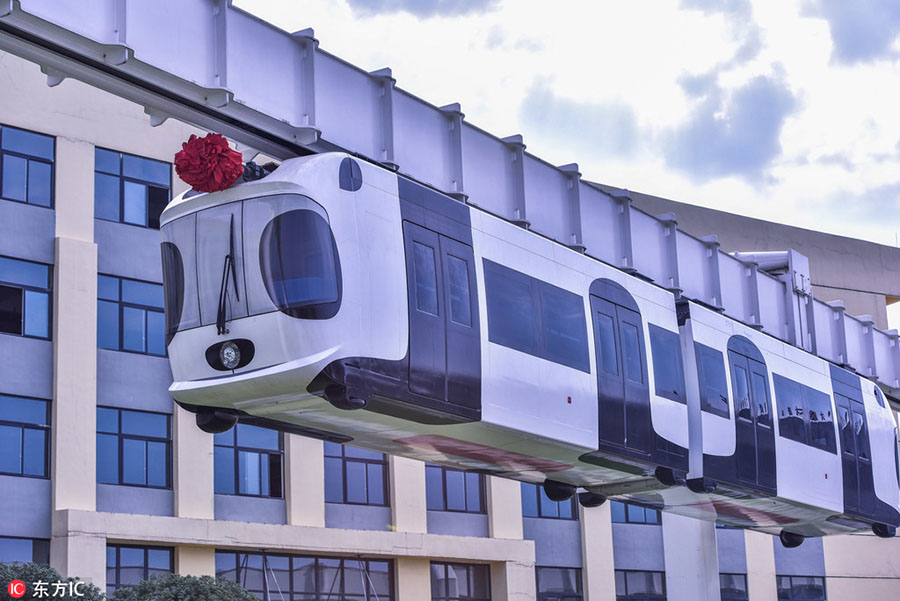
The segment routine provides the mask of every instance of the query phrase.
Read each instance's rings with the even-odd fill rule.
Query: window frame
[[[431,601],[491,601],[492,590],[491,589],[490,566],[487,564],[454,562],[440,562],[432,561],[429,565],[429,577],[431,584]],[[457,574],[461,571],[465,571],[467,578],[467,588],[470,592],[473,589],[472,584],[475,580],[474,575],[476,572],[485,575],[485,581],[487,592],[487,597],[460,596],[450,596],[450,592],[448,586],[448,570],[452,566]],[[443,569],[443,581],[445,584],[443,592],[439,593],[435,588],[433,581],[435,566]]]
[[[326,459],[341,459],[341,479],[342,501],[335,501],[326,499],[326,503],[332,503],[345,505],[391,507],[390,488],[389,458],[387,454],[382,453],[382,460],[357,457],[347,457],[346,453],[347,445],[338,443],[331,443],[325,442],[322,456]],[[382,493],[383,503],[348,501],[347,468],[347,463],[360,463],[367,466],[371,464],[382,466]],[[338,446],[341,452],[340,456],[329,454],[329,448],[334,448],[330,445]],[[368,501],[370,488],[368,478],[368,470],[366,466],[366,496]],[[326,466],[326,478],[328,471]]]
[[[284,433],[277,430],[278,440],[278,451],[266,448],[240,445],[237,436],[239,427],[253,427],[260,428],[260,426],[253,426],[249,424],[243,424],[239,422],[229,431],[232,435],[233,445],[222,444],[214,439],[214,494],[255,498],[285,499],[285,459],[284,454],[285,448]],[[271,494],[271,481],[270,484],[270,494],[256,494],[240,492],[240,452],[264,454],[279,457],[279,492],[277,496]],[[215,490],[215,448],[232,449],[231,458],[233,473],[234,492],[219,492]],[[262,490],[262,481],[260,480],[260,490]]]
[[[340,561],[340,588],[344,590],[346,563],[365,563],[365,571],[369,573],[371,563],[387,563],[389,593],[385,596],[374,591],[369,597],[377,597],[383,601],[393,601],[396,597],[394,560],[386,558],[310,555],[283,553],[252,552],[215,549],[216,578],[228,579],[246,588],[246,577],[242,583],[241,572],[248,570],[242,557],[247,558],[254,556],[262,558],[264,570],[270,558],[284,558],[288,560],[289,591],[281,591],[284,599],[319,598],[327,597],[336,601],[346,601],[347,597],[354,600],[360,598],[358,594],[342,592],[323,595],[319,589],[320,564],[323,560]],[[295,574],[298,570],[294,565],[294,560],[312,560],[316,593],[295,590]],[[220,558],[224,559],[227,555],[234,562],[234,580],[229,579],[218,570]],[[277,594],[272,596],[270,589],[270,598],[278,598]],[[375,588],[370,579],[370,588]],[[265,574],[267,583],[270,575]]]
[[[720,598],[721,596],[721,592],[723,589],[722,576],[733,577],[742,577],[744,586],[743,588],[745,595],[743,599],[739,600],[736,599],[732,601],[749,601],[749,595],[748,578],[746,573],[723,573],[719,572],[719,579],[720,583],[719,587],[720,591]]]
[[[98,405],[97,409],[113,410],[117,412],[117,433],[101,432],[98,425],[97,435],[115,436],[117,440],[117,482],[99,482],[99,465],[97,471],[97,483],[116,486],[124,486],[162,490],[173,490],[173,439],[172,414],[152,411]],[[124,440],[135,440],[145,442],[165,443],[166,447],[166,460],[165,464],[166,476],[166,485],[136,484],[124,481]],[[163,438],[141,435],[123,433],[122,429],[123,415],[125,411],[133,413],[139,413],[165,416],[167,424],[167,437]],[[145,454],[145,471],[149,476],[149,454]],[[98,452],[97,459],[98,465],[100,460],[100,455]]]
[[[46,406],[45,425],[39,425],[23,422],[17,422],[10,420],[4,418],[4,413],[0,411],[0,426],[17,427],[22,431],[22,456],[24,464],[25,446],[25,441],[24,430],[28,429],[34,430],[44,431],[44,475],[38,475],[0,471],[0,475],[19,477],[42,479],[50,479],[51,445],[51,426],[52,408],[50,400],[34,397],[15,395],[0,394],[0,400],[5,399],[23,399],[43,402]]]
[[[152,227],[150,217],[151,213],[150,208],[149,187],[164,188],[160,183],[124,175],[124,162],[125,156],[167,165],[169,179],[167,188],[168,198],[163,208],[172,200],[173,188],[172,163],[98,146],[94,146],[94,170],[95,178],[98,173],[106,176],[118,178],[119,204],[118,209],[119,217],[118,221],[97,216],[96,204],[97,200],[97,190],[95,184],[94,197],[94,218],[112,223],[118,223],[130,226],[159,231],[159,226]],[[148,188],[145,216],[147,225],[138,224],[124,220],[125,208],[125,181],[143,185]],[[118,154],[119,168],[119,173],[115,174],[97,169],[97,150]]]
[[[14,283],[7,280],[0,279],[0,285],[12,288],[19,288],[22,292],[21,334],[10,332],[0,331],[0,335],[7,335],[48,341],[53,339],[53,290],[52,286],[53,282],[53,265],[49,265],[41,262],[4,255],[0,255],[1,258],[24,263],[28,263],[41,266],[47,268],[47,288],[42,288],[27,284]],[[47,337],[25,334],[26,313],[27,308],[25,291],[29,291],[46,294],[47,298]]]
[[[610,500],[610,508],[612,523],[616,523],[640,525],[661,526],[662,516],[662,512],[656,509],[644,507],[636,504]],[[624,518],[623,520],[616,520],[613,508],[615,503],[622,506]],[[641,510],[643,516],[643,520],[636,520],[631,519],[630,507]],[[647,521],[647,516],[648,512],[654,512],[656,516],[656,522]]]
[[[777,418],[779,437],[799,443],[811,448],[829,453],[834,455],[838,455],[838,440],[841,435],[840,425],[833,395],[821,391],[776,373],[772,373],[772,384],[775,394],[775,400],[779,413]],[[812,393],[821,395],[828,399],[831,415],[830,421],[832,436],[830,440],[831,444],[824,446],[813,443],[810,415],[810,402]],[[794,389],[798,391],[803,414],[802,418],[802,436],[798,436],[782,427],[782,420],[787,418],[780,417],[782,411],[792,409],[786,404],[787,400],[784,393],[789,389]],[[794,414],[791,418],[797,418]]]
[[[583,601],[584,597],[583,576],[583,572],[582,568],[563,567],[555,566],[536,566],[535,567],[536,589],[537,601]],[[541,591],[541,570],[572,570],[575,574],[574,581],[578,590],[571,592],[547,591]]]
[[[126,586],[134,586],[129,584],[123,585],[121,583],[121,549],[130,549],[143,551],[143,572],[141,580],[145,581],[150,578],[149,551],[154,550],[167,551],[169,555],[169,573],[174,573],[174,547],[147,545],[139,545],[108,543],[107,548],[106,583],[106,592],[111,598],[110,583],[113,586],[112,591],[114,592]],[[111,549],[115,550],[115,566],[108,565],[109,553]],[[111,583],[109,580],[110,570],[113,570],[115,582]],[[135,566],[125,566],[128,567],[137,567]]]
[[[591,373],[585,304],[585,298],[578,294],[505,266],[489,259],[482,258],[488,326],[488,340],[492,343],[589,374]],[[495,304],[501,300],[497,296],[500,292],[500,278],[506,281],[514,281],[520,285],[529,287],[533,338],[529,345],[520,345],[506,335],[506,331],[498,331],[495,320],[490,319],[492,315],[502,309]],[[580,346],[578,358],[568,360],[550,352],[547,342],[547,322],[544,311],[552,310],[553,304],[546,305],[543,300],[546,294],[557,294],[573,302],[573,308],[576,302],[581,314],[579,333],[582,337],[576,342]]]
[[[687,400],[682,353],[679,334],[648,322],[650,343],[650,360],[653,365],[653,371],[654,391],[657,396],[682,404],[687,404]],[[672,348],[668,348],[674,343],[674,353],[677,359],[676,383],[678,390],[661,389],[660,370],[658,366],[662,364],[668,359]]]
[[[8,201],[49,210],[55,210],[55,194],[56,156],[57,152],[56,137],[37,131],[15,126],[0,124],[0,200]],[[2,148],[3,132],[7,129],[12,129],[52,139],[53,149],[53,158],[49,159],[12,150]],[[8,155],[26,160],[26,201],[19,200],[3,196],[4,158]],[[28,201],[28,183],[31,160],[49,165],[50,169],[49,196],[49,206],[32,203]]]
[[[167,324],[165,314],[165,291],[162,283],[153,282],[103,273],[98,273],[98,329],[97,346],[102,349],[148,356],[161,357],[168,357],[167,350]],[[126,308],[144,311],[145,346],[148,350],[140,351],[124,348],[125,337],[124,316]],[[123,283],[127,281],[136,282],[142,284],[147,284],[160,287],[161,294],[163,298],[163,308],[123,300]],[[99,315],[101,302],[117,304],[118,342],[118,348],[109,348],[100,344],[100,322]],[[149,326],[147,315],[148,311],[162,315],[162,330],[161,334],[164,351],[162,355],[149,351]],[[100,297],[99,282],[100,276],[117,280],[118,290],[118,301]]]
[[[695,356],[698,374],[700,394],[701,411],[731,420],[731,408],[730,391],[728,385],[727,368],[725,356],[722,352],[714,348],[698,342],[694,342]],[[720,371],[724,387],[722,391],[713,391],[710,375],[705,372],[702,355],[711,360],[717,357],[716,366]],[[719,392],[720,400],[725,403],[724,411],[710,405],[709,399],[712,392]],[[723,397],[721,392],[725,393]]]
[[[30,541],[32,546],[32,558],[28,561],[39,564],[37,565],[49,566],[50,543],[50,539],[37,538],[1,535],[0,537],[0,541],[9,540],[20,540]],[[40,544],[43,548],[42,559],[46,558],[46,562],[42,561],[37,561],[35,557],[36,556],[35,545]],[[14,563],[24,563],[15,561]]]
[[[625,586],[625,594],[620,595],[616,590],[616,601],[665,601],[667,598],[667,588],[666,584],[665,571],[653,570],[624,570],[616,569],[614,572],[614,582],[617,575],[621,573],[623,576],[623,582]],[[627,584],[627,573],[642,573],[657,574],[661,575],[662,595],[655,594],[649,595],[642,593],[638,593],[632,594],[628,593]]]
[[[427,511],[438,511],[454,513],[471,514],[487,514],[486,504],[485,483],[484,474],[471,472],[447,467],[442,465],[426,462],[425,466],[426,472],[426,505]],[[466,509],[448,509],[447,481],[447,472],[454,472],[463,474],[463,496],[466,501]],[[441,486],[441,495],[443,508],[437,509],[428,506],[428,479],[427,474],[429,469],[434,470],[440,470]],[[469,485],[467,476],[470,474],[477,476],[477,480],[479,489],[478,494],[478,501],[479,507],[476,511],[468,509],[468,489]]]
[[[827,601],[828,595],[827,596],[826,578],[823,576],[791,575],[776,574],[776,595],[779,600],[784,599],[779,596],[781,589],[781,579],[787,579],[790,586],[788,590],[790,591],[789,596],[785,601],[790,601],[794,599],[794,592],[793,579],[798,578],[804,578],[815,579],[821,582],[823,596],[821,601]],[[807,599],[807,597],[797,598],[800,599]]]
[[[541,485],[524,482],[520,482],[520,493],[524,499],[527,487],[533,487],[537,511],[537,515],[525,514],[525,505],[523,502],[523,517],[535,519],[549,519],[579,521],[579,512],[576,499],[578,495],[574,495],[569,500],[556,502],[548,499],[548,503],[553,503],[559,513],[560,507],[564,504],[570,504],[571,517],[566,517],[559,515],[554,516],[550,515],[542,515],[543,506],[542,499],[546,496]]]

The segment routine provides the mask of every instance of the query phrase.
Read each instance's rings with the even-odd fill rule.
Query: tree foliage
[[[159,576],[132,586],[124,587],[118,590],[110,597],[111,601],[257,601],[256,597],[233,581],[218,580],[208,576],[197,577],[169,574],[164,576]]]
[[[20,580],[26,584],[26,594],[20,599],[29,600],[35,598],[43,598],[55,601],[101,601],[105,600],[105,594],[95,585],[84,582],[78,587],[78,591],[84,594],[80,596],[75,594],[74,584],[81,581],[76,578],[63,579],[54,568],[33,563],[14,563],[10,564],[0,564],[0,582],[3,588],[0,594],[0,601],[22,601],[13,598],[9,593],[8,588],[9,583],[15,580]],[[43,589],[46,595],[35,594],[35,583],[42,583],[46,585]],[[56,587],[54,583],[65,583],[66,587]],[[59,594],[64,590],[65,594]],[[71,582],[72,588],[68,587]]]

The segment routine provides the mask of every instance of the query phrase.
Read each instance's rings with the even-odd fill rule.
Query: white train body
[[[178,402],[202,415],[214,408],[244,421],[466,469],[474,469],[536,483],[549,481],[763,530],[786,529],[804,535],[844,531],[874,523],[900,524],[895,428],[889,409],[878,404],[872,385],[854,375],[871,437],[872,497],[883,503],[882,512],[846,511],[839,433],[834,422],[835,454],[779,436],[774,373],[826,394],[834,409],[832,368],[821,360],[694,304],[682,322],[672,293],[482,211],[439,194],[384,169],[336,153],[291,159],[266,178],[213,194],[180,196],[164,210],[162,227],[169,351],[174,378],[171,392]],[[741,447],[728,356],[738,340],[760,352],[770,406],[773,463],[770,483],[731,478],[716,461],[732,462]],[[701,408],[695,342],[721,354],[727,391],[718,415]],[[678,486],[689,471],[696,493]]]

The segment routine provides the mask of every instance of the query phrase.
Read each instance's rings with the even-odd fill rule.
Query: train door
[[[728,353],[731,374],[734,404],[736,447],[736,475],[738,483],[773,492],[776,488],[776,478],[775,445],[767,371],[762,355],[750,341],[743,337],[731,337]]]
[[[871,515],[874,511],[874,485],[868,431],[863,403],[836,392],[835,397],[840,435],[845,510]]]
[[[480,348],[476,297],[474,261],[472,248],[453,239],[409,222],[404,222],[408,285],[409,311],[409,365],[408,380],[410,393],[477,409],[480,396]]]
[[[641,317],[636,304],[626,290],[611,281],[604,285],[592,286],[590,299],[596,352],[599,412],[599,442],[619,447],[644,455],[649,455],[651,436],[650,399],[647,379],[646,352]]]

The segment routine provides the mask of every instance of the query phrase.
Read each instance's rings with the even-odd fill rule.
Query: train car
[[[198,425],[210,433],[227,429],[238,420],[374,450],[539,483],[555,501],[571,496],[578,488],[605,492],[580,494],[583,504],[596,504],[621,490],[655,490],[660,495],[684,482],[688,467],[688,413],[680,360],[681,349],[674,297],[668,291],[382,168],[342,154],[331,153],[288,160],[267,177],[211,194],[187,193],[169,203],[161,219],[168,348],[174,379],[170,391],[178,403],[196,413]]]
[[[871,528],[878,536],[891,537],[900,523],[900,465],[897,454],[897,433],[891,410],[877,386],[866,379],[693,302],[681,301],[679,310],[682,341],[685,360],[691,439],[691,463],[688,486],[697,495],[686,495],[668,507],[675,512],[777,534],[786,547],[798,546],[804,538]],[[637,501],[654,502],[646,495]]]

